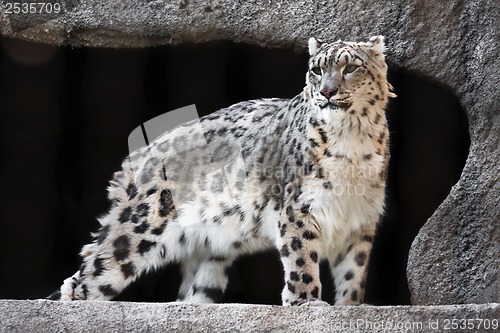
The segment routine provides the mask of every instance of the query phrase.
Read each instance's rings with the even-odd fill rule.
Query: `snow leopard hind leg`
[[[229,269],[236,258],[231,256],[212,256],[201,259],[190,258],[181,264],[181,268],[183,277],[177,301],[189,303],[212,303],[220,301],[227,287],[229,276]]]

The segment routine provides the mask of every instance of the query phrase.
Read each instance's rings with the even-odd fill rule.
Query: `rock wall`
[[[28,15],[7,14],[5,2],[0,8],[0,32],[5,36],[58,45],[121,47],[140,47],[191,42],[201,42],[224,39],[270,47],[305,49],[307,37],[312,35],[328,40],[338,39],[357,40],[376,34],[385,34],[388,44],[388,62],[392,67],[421,74],[443,83],[458,96],[468,116],[471,141],[470,152],[461,178],[415,239],[410,253],[408,265],[408,278],[414,304],[444,304],[500,302],[500,227],[500,209],[497,204],[500,191],[499,142],[500,125],[498,79],[499,8],[494,0],[432,2],[381,0],[342,1],[338,2],[300,1],[237,2],[229,0],[188,0],[170,1],[112,0],[104,2],[96,0],[63,1],[60,13]]]

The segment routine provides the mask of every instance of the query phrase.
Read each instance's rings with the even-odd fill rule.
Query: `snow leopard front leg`
[[[360,305],[363,301],[366,283],[367,268],[375,234],[375,222],[350,235],[346,242],[346,249],[333,258],[329,258],[329,262],[335,285],[335,305]]]
[[[313,217],[309,212],[309,206],[306,204],[300,205],[294,202],[288,204],[281,214],[280,225],[280,236],[277,241],[277,246],[280,252],[282,264],[284,269],[285,285],[282,294],[282,302],[284,306],[295,305],[299,305],[320,300],[321,296],[321,285],[319,271],[319,244],[318,240],[319,234],[318,228]]]

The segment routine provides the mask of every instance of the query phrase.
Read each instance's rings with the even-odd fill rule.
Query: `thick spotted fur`
[[[383,211],[385,184],[389,154],[388,145],[389,135],[384,110],[389,97],[394,97],[387,81],[383,37],[377,36],[366,42],[347,42],[323,43],[311,37],[309,44],[310,59],[304,91],[291,100],[268,99],[243,102],[178,127],[162,135],[149,145],[134,152],[123,162],[122,171],[115,173],[109,187],[109,198],[113,204],[109,212],[99,219],[102,226],[92,243],[83,247],[81,268],[48,298],[60,300],[112,299],[141,274],[173,262],[181,262],[183,277],[178,299],[187,302],[215,302],[223,295],[228,281],[228,268],[238,256],[272,248],[279,250],[284,270],[283,305],[317,304],[321,297],[319,262],[324,259],[328,260],[336,287],[335,303],[343,305],[362,303],[366,280],[366,270],[377,224]]]

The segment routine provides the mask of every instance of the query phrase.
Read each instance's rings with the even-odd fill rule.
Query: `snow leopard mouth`
[[[351,104],[346,102],[336,101],[331,102],[329,101],[324,101],[326,102],[319,106],[323,109],[327,108],[327,107],[331,109],[339,109],[343,111],[347,111]]]

